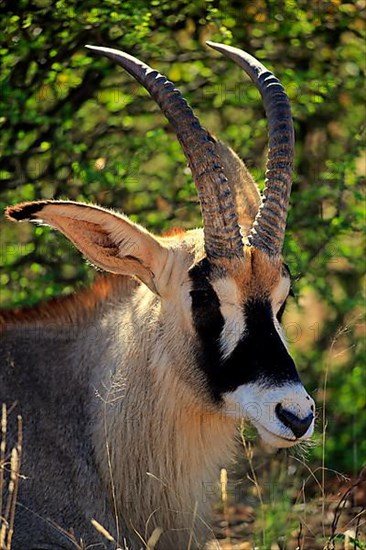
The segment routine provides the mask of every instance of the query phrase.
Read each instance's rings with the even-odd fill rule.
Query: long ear
[[[258,188],[252,176],[243,162],[233,150],[222,142],[217,140],[216,145],[221,164],[223,165],[224,170],[228,177],[234,199],[239,222],[242,228],[243,237],[248,237],[261,203],[261,196]]]
[[[20,204],[7,208],[5,213],[8,219],[15,221],[30,221],[43,223],[59,230],[96,266],[113,273],[130,275],[135,276],[145,283],[153,292],[158,293],[157,286],[159,275],[167,260],[168,250],[161,245],[154,237],[141,227],[129,221],[127,217],[96,206],[77,203],[70,201],[39,201]]]

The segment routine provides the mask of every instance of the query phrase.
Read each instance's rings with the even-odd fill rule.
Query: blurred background
[[[292,273],[295,295],[284,317],[284,330],[306,386],[316,400],[318,409],[317,432],[312,447],[278,455],[263,454],[252,431],[246,431],[235,466],[225,465],[216,489],[215,535],[221,548],[306,548],[365,548],[365,474],[360,473],[366,457],[365,301],[362,293],[365,273],[364,223],[365,143],[365,0],[297,1],[126,0],[79,1],[23,0],[2,3],[0,25],[2,58],[0,123],[1,127],[0,206],[38,199],[61,198],[92,202],[119,209],[157,234],[171,227],[191,228],[200,225],[200,210],[191,176],[173,131],[145,91],[120,68],[84,49],[85,44],[106,45],[128,51],[167,75],[182,91],[204,125],[234,148],[244,160],[262,189],[267,145],[267,125],[259,92],[235,65],[204,46],[207,39],[235,45],[255,55],[280,78],[291,100],[296,133],[296,165],[284,257]],[[90,284],[96,274],[62,236],[46,228],[6,223],[0,220],[0,308],[29,306]]]

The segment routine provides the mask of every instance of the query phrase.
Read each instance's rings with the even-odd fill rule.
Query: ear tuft
[[[5,211],[5,216],[8,220],[13,221],[25,221],[32,220],[35,214],[41,211],[49,202],[47,201],[36,201],[32,202],[21,203],[13,206],[6,207]]]

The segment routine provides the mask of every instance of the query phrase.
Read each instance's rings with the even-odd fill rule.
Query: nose
[[[291,429],[296,438],[300,438],[306,433],[310,426],[314,418],[314,414],[311,412],[309,415],[302,419],[297,416],[292,412],[282,407],[281,403],[278,403],[275,408],[275,412],[279,420],[287,427]]]

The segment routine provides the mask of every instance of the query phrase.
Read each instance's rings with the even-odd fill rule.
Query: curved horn
[[[289,200],[291,189],[294,152],[294,132],[289,99],[278,79],[258,61],[252,56],[237,48],[212,42],[206,42],[209,46],[230,58],[243,69],[251,78],[262,95],[269,126],[269,142],[268,157],[266,167],[266,187],[263,194],[263,199],[248,239],[250,244],[265,251],[269,256],[277,256],[281,254],[284,238]]]
[[[86,47],[111,59],[128,71],[141,85],[145,87],[172,125],[188,161],[197,190],[201,205],[204,230],[205,248],[207,255],[210,259],[221,258],[243,257],[243,244],[234,203],[228,180],[221,164],[215,148],[215,139],[200,125],[199,121],[181,94],[167,78],[136,58],[124,52],[109,48],[92,46]]]

